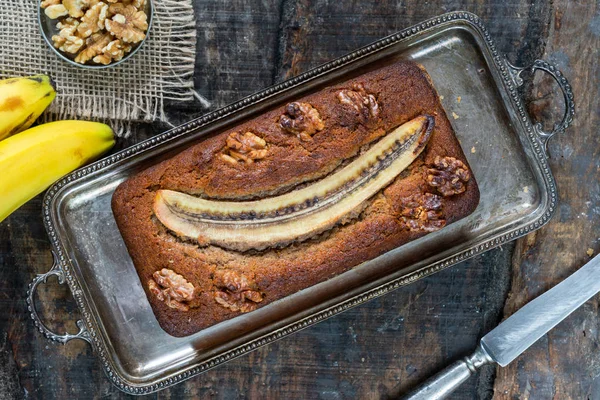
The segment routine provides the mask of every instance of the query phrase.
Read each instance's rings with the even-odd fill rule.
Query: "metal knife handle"
[[[458,388],[464,382],[471,376],[477,372],[477,369],[484,365],[493,362],[490,357],[481,346],[478,346],[475,352],[470,356],[456,362],[445,369],[427,381],[415,390],[407,395],[403,400],[440,400],[445,398]]]

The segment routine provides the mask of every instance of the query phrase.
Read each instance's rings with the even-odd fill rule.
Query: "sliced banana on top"
[[[201,246],[214,245],[238,251],[261,250],[271,247],[281,247],[296,241],[302,241],[326,231],[339,224],[343,224],[356,217],[366,206],[370,198],[388,185],[419,156],[431,135],[434,125],[434,118],[430,116],[420,116],[391,131],[368,150],[339,171],[306,187],[278,196],[252,201],[235,202],[207,200],[172,190],[158,190],[154,203],[154,212],[159,221],[178,236],[197,241]]]

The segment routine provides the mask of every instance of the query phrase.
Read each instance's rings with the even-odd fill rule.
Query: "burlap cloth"
[[[208,102],[194,91],[193,81],[196,39],[195,19],[191,0],[154,0],[154,22],[145,44],[135,55],[120,65],[102,70],[88,70],[72,66],[58,58],[43,40],[37,22],[39,0],[0,0],[0,78],[41,74],[48,74],[56,82],[57,97],[44,115],[42,120],[75,119],[99,120],[110,123],[119,135],[127,135],[129,121],[147,121],[158,120],[168,122],[164,109],[166,101],[199,101],[202,106],[208,107]]]

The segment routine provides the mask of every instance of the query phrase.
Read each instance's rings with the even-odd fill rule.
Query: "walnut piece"
[[[56,4],[54,5],[50,5],[46,7],[44,13],[45,11],[46,16],[51,19],[57,19],[64,16],[68,15],[68,12],[64,5],[60,4]]]
[[[104,29],[108,11],[108,5],[101,2],[88,9],[82,19],[80,24],[77,29],[80,37],[85,38]]]
[[[344,89],[339,92],[337,96],[338,100],[341,104],[350,105],[356,110],[363,121],[367,121],[371,118],[377,118],[379,115],[379,106],[374,95],[367,93],[362,84],[354,84],[351,89]]]
[[[84,40],[75,36],[68,36],[64,37],[59,35],[57,37],[56,35],[52,37],[55,46],[60,50],[65,52],[74,54],[78,52],[83,45],[84,44]]]
[[[264,297],[257,289],[255,283],[251,282],[245,275],[229,270],[219,270],[215,273],[214,284],[219,290],[215,291],[214,296],[216,302],[222,306],[233,311],[249,312],[256,309],[258,303],[262,302]]]
[[[131,5],[124,6],[119,3],[111,6],[111,11],[115,15],[110,19],[106,20],[105,25],[107,30],[118,38],[127,43],[137,43],[141,41],[145,38],[145,31],[148,29],[147,16],[144,11],[138,11],[136,7],[130,4]],[[115,6],[122,6],[124,7],[113,7]]]
[[[174,308],[183,311],[189,311],[189,304],[184,304],[195,299],[194,290],[194,286],[182,276],[169,269],[164,268],[153,273],[153,278],[147,282],[149,290],[161,301],[165,302],[170,308]]]
[[[102,49],[108,45],[112,39],[110,34],[100,33],[100,32],[94,34],[86,40],[86,47],[79,53],[75,59],[75,62],[81,63],[83,64],[98,55],[102,53]]]
[[[103,53],[99,55],[98,55],[93,58],[93,61],[99,64],[107,65],[111,63],[112,62],[112,58],[108,55],[104,53]]]
[[[62,20],[57,23],[56,27],[60,30],[60,34],[64,36],[67,35],[75,35],[76,28],[80,25],[80,21],[74,18],[70,17],[67,18]]]
[[[411,231],[421,231],[432,232],[440,229],[445,226],[446,222],[443,218],[442,209],[441,197],[437,195],[428,193],[416,194],[404,199],[401,204],[402,208],[400,214],[400,222],[403,227]]]
[[[88,0],[62,0],[62,4],[64,5],[67,10],[70,17],[77,18],[82,17],[84,14],[83,9],[88,7]]]
[[[105,47],[102,50],[102,54],[99,55],[93,58],[94,62],[106,65],[110,64],[113,60],[118,61],[124,57],[125,53],[131,51],[131,45],[126,45],[120,40],[118,39],[111,42]]]
[[[221,159],[232,164],[236,164],[241,161],[251,165],[256,160],[262,159],[266,157],[268,153],[268,149],[266,141],[251,132],[246,132],[243,135],[237,132],[233,132],[228,137],[226,141],[226,147],[223,153],[220,154]]]
[[[121,2],[126,5],[130,4],[134,6],[139,10],[143,10],[145,8],[146,4],[146,0],[124,0]]]
[[[79,21],[70,17],[57,23],[56,27],[60,30],[59,35],[52,36],[52,40],[55,47],[62,51],[74,54],[78,52],[84,44],[84,40],[76,36],[76,29],[79,23]]]
[[[469,181],[470,177],[470,173],[466,165],[461,161],[453,157],[444,157],[436,156],[431,168],[426,169],[426,179],[429,185],[433,187],[444,196],[449,196],[462,193],[466,190],[465,183]]]
[[[44,9],[48,7],[53,5],[57,5],[61,4],[61,1],[59,0],[43,0],[40,5],[41,8]]]
[[[281,127],[286,131],[290,133],[295,134],[301,139],[305,141],[310,141],[312,137],[317,131],[321,131],[324,127],[324,123],[321,119],[319,112],[310,104],[301,102],[293,102],[286,105],[285,112],[280,118],[279,122]]]

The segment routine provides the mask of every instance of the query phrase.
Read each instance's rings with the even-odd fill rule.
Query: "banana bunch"
[[[114,146],[115,140],[113,131],[109,126],[100,123],[83,121],[60,121],[39,125],[33,128],[27,129],[53,100],[56,94],[48,76],[35,76],[33,77],[8,79],[0,82],[0,222],[23,204],[43,191],[59,178],[77,168],[95,159]]]

